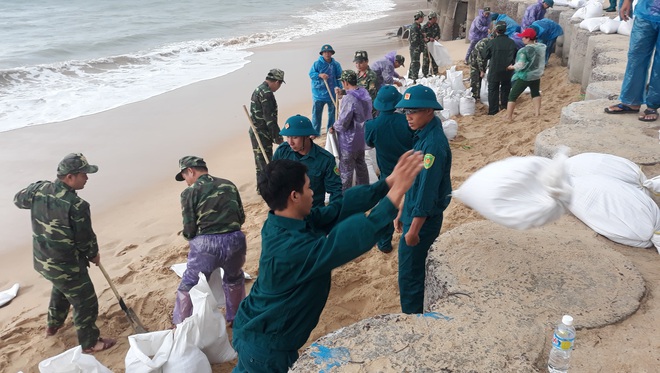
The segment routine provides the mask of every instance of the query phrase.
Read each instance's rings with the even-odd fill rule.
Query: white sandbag
[[[456,66],[454,65],[448,70],[446,70],[446,74],[447,80],[451,85],[451,89],[455,91],[464,91],[466,88],[463,82],[463,71],[456,71]]]
[[[210,278],[208,283],[211,289],[216,300],[218,301],[219,307],[225,307],[226,301],[223,286],[223,279],[224,272],[222,268],[216,268],[211,274]],[[187,267],[187,262],[185,263],[181,263],[175,264],[170,267],[181,279]],[[244,279],[252,279],[252,277],[246,272],[244,272]]]
[[[41,373],[112,373],[112,371],[103,365],[92,355],[82,353],[82,347],[79,345],[53,357],[44,360],[39,363],[38,368]]]
[[[597,175],[572,178],[574,191],[570,209],[573,214],[596,232],[615,242],[634,247],[648,247],[654,245],[660,254],[660,208],[648,195],[637,187],[613,178]]]
[[[604,33],[609,34],[617,33],[617,31],[619,27],[621,22],[619,17],[616,17],[616,18],[607,20],[600,25],[600,31]]]
[[[185,320],[191,319],[193,323],[191,327],[184,329],[177,326],[174,336],[175,344],[179,339],[183,339],[199,348],[207,355],[208,359],[211,363],[219,363],[231,360],[236,357],[236,353],[231,346],[228,339],[225,320],[218,307],[218,303],[214,297],[204,275],[200,272],[198,284],[193,287],[190,291],[190,295],[193,306],[193,311],[192,316]],[[188,333],[183,336],[184,330]]]
[[[584,19],[588,19],[593,18],[600,17],[603,15],[603,11],[602,2],[599,2],[594,0],[590,0],[585,6],[585,14]]]
[[[552,159],[537,156],[517,157],[512,157],[492,163],[472,174],[452,195],[491,221],[507,227],[522,230],[540,226],[558,219],[567,210],[571,197],[571,189],[565,167],[566,155],[563,151]]]
[[[571,20],[575,21],[576,20],[581,20],[585,19],[586,9],[585,7],[580,7],[573,15],[571,18]]]
[[[190,316],[178,325],[174,333],[174,344],[167,362],[163,366],[162,373],[179,373],[183,372],[212,373],[211,366],[207,357],[191,340],[188,336],[195,333],[195,329],[197,329],[196,321],[197,315]]]
[[[589,18],[582,21],[579,26],[580,28],[585,29],[591,32],[598,31],[599,31],[602,24],[606,22],[610,18],[606,17],[595,17],[593,18]]]
[[[631,18],[627,21],[621,21],[617,30],[617,33],[620,34],[630,36],[632,30],[634,19],[635,18]]]
[[[449,120],[443,121],[442,124],[443,130],[447,139],[451,141],[452,140],[456,137],[458,130],[458,125],[456,121],[451,119]]]
[[[660,176],[656,176],[656,177],[646,180],[643,182],[643,186],[652,194],[656,196],[660,196]]]
[[[569,1],[567,0],[555,0],[554,3],[555,6],[569,6]]]
[[[125,373],[157,373],[162,372],[162,368],[168,360],[174,344],[173,330],[163,330],[154,332],[132,335],[128,337],[129,345],[129,349],[125,357]]]
[[[488,107],[489,106],[488,99],[488,83],[486,77],[481,80],[480,96],[479,98],[482,104]],[[487,73],[483,76],[487,76]]]
[[[569,0],[568,3],[568,4],[570,7],[575,9],[584,7],[586,3],[586,0]]]
[[[451,117],[459,114],[460,112],[460,99],[456,96],[444,96],[442,105],[444,109],[449,111]]]
[[[449,51],[442,44],[437,41],[427,43],[427,47],[438,67],[450,66],[453,62],[450,55]]]
[[[476,100],[472,97],[464,97],[466,96],[459,98],[459,113],[464,116],[474,115],[476,111]]]
[[[329,133],[326,135],[326,139],[325,150],[331,153],[335,158],[339,158],[339,153],[337,143],[336,135],[333,133]]]
[[[647,179],[639,166],[633,162],[625,158],[603,153],[582,153],[568,158],[566,162],[567,170],[568,174],[571,178],[594,175],[598,175],[619,180],[634,186],[641,190],[644,190],[644,184]]]
[[[19,289],[20,287],[19,283],[15,283],[13,286],[6,290],[0,291],[0,307],[1,307],[8,303],[16,297]]]
[[[436,113],[436,114],[443,122],[447,120],[451,117],[451,114],[449,110],[446,109],[442,109],[444,110],[434,112]]]

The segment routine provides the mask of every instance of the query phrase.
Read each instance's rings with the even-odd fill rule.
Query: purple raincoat
[[[375,72],[377,76],[377,87],[378,89],[384,84],[390,85],[393,84],[393,78],[400,78],[400,75],[395,71],[394,64],[396,55],[396,51],[393,51],[386,54],[384,58],[378,60],[370,65],[371,70]]]
[[[479,14],[472,22],[469,33],[469,40],[475,42],[476,42],[488,36],[489,27],[491,22],[490,16],[486,17],[482,14],[484,13],[483,9],[479,9]]]
[[[521,29],[523,30],[529,27],[532,23],[536,21],[544,18],[546,11],[543,5],[543,0],[538,0],[537,4],[531,5],[526,9],[521,25]]]
[[[333,127],[337,133],[338,147],[342,150],[353,152],[362,151],[365,149],[364,124],[367,120],[372,119],[372,100],[367,90],[361,86],[354,90],[347,90],[347,94],[343,98],[340,103],[340,111],[338,119],[334,123]]]

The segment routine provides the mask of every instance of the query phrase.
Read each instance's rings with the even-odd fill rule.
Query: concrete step
[[[592,71],[596,66],[601,64],[598,59],[599,55],[606,52],[611,54],[617,51],[623,56],[627,56],[630,38],[628,36],[617,34],[600,34],[589,37],[582,74],[582,90],[585,91],[590,81]]]
[[[605,81],[593,82],[588,85],[586,91],[585,100],[603,99],[612,100],[618,100],[620,93],[623,80],[613,80],[611,81]]]

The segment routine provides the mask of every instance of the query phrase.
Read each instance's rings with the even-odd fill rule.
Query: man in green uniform
[[[471,91],[474,98],[480,98],[481,83],[482,79],[485,75],[488,64],[488,62],[484,57],[485,53],[484,50],[494,34],[490,34],[489,37],[483,39],[476,43],[475,47],[469,57]]]
[[[87,174],[98,172],[98,167],[90,164],[81,153],[71,153],[60,162],[57,169],[57,178],[54,182],[40,181],[33,183],[15,195],[14,203],[18,208],[31,210],[33,237],[33,265],[35,270],[52,283],[52,287],[48,313],[46,336],[54,336],[63,325],[72,305],[74,310],[73,320],[79,342],[84,352],[89,353],[101,351],[111,347],[117,342],[112,339],[99,337],[100,333],[96,325],[98,313],[98,300],[87,268],[91,262],[98,266],[100,262],[100,254],[96,236],[92,228],[89,203],[78,196],[76,191],[83,189],[88,179]]]
[[[307,166],[308,170],[307,174],[310,179],[310,186],[314,193],[313,207],[325,206],[325,193],[330,194],[329,202],[342,198],[342,186],[338,168],[333,155],[313,142],[310,137],[319,135],[314,129],[310,120],[306,117],[300,115],[296,115],[289,118],[284,125],[284,128],[280,131],[280,135],[285,136],[287,141],[281,144],[274,153],[273,160],[283,159],[287,159],[301,162]]]
[[[241,304],[234,323],[233,344],[239,355],[238,363],[233,372],[287,372],[298,357],[298,350],[304,345],[319,319],[330,291],[332,270],[354,259],[371,249],[388,224],[395,216],[403,196],[422,167],[422,155],[410,152],[403,156],[389,177],[372,185],[356,186],[346,191],[343,200],[336,200],[324,207],[312,208],[313,194],[305,165],[292,160],[276,160],[268,165],[258,184],[261,195],[271,209],[262,229],[262,249],[259,264],[259,275],[248,296]],[[373,207],[369,215],[364,213]]]
[[[194,156],[185,156],[179,160],[179,171],[175,176],[176,181],[185,181],[188,186],[181,194],[181,204],[183,220],[183,236],[189,243],[190,249],[187,260],[187,266],[177,291],[173,315],[173,324],[177,325],[192,314],[192,303],[189,293],[190,289],[198,283],[200,273],[204,274],[208,280],[212,272],[218,268],[223,268],[223,286],[226,302],[226,322],[231,326],[239,304],[245,296],[243,265],[246,259],[246,237],[241,231],[241,226],[246,220],[240,196],[237,188],[231,181],[209,175],[206,163],[202,158]]]
[[[377,118],[366,122],[365,127],[365,141],[368,147],[375,147],[377,163],[380,170],[380,180],[387,178],[392,172],[400,156],[413,147],[413,132],[409,127],[405,115],[395,112],[395,106],[400,100],[402,96],[395,87],[390,85],[381,88],[374,102],[374,107],[381,113]],[[380,238],[378,242],[378,249],[387,254],[393,250],[391,241],[395,226],[390,222],[387,229],[387,234]]]
[[[424,19],[424,14],[422,11],[418,11],[414,16],[414,21],[410,28],[409,36],[410,52],[411,61],[409,67],[409,71],[408,78],[416,82],[419,76],[420,64],[420,56],[426,49],[423,32],[422,31],[421,24]]]
[[[439,26],[437,22],[437,12],[431,12],[428,16],[428,21],[422,28],[422,32],[425,36],[425,46],[426,48],[423,54],[422,74],[426,76],[439,75],[438,66],[433,57],[428,51],[428,47],[427,43],[436,41],[440,39],[440,30]],[[429,70],[429,66],[433,66],[431,70]]]
[[[250,115],[266,154],[261,149],[251,127],[249,133],[252,144],[253,152],[255,160],[257,180],[266,164],[266,157],[271,161],[273,152],[272,149],[272,143],[281,144],[283,140],[279,133],[280,129],[278,125],[278,107],[274,95],[284,82],[284,72],[279,69],[271,69],[267,75],[265,81],[256,88],[251,96]]]
[[[357,85],[365,88],[369,93],[370,97],[374,100],[378,92],[377,87],[377,76],[375,72],[370,69],[368,55],[366,51],[356,51],[354,57],[354,61],[356,66],[357,78]]]
[[[431,89],[422,85],[408,88],[396,107],[401,109],[406,116],[410,128],[415,131],[413,150],[422,152],[424,156],[424,168],[414,181],[412,186],[405,196],[405,200],[400,219],[397,223],[397,229],[403,228],[403,235],[398,248],[399,266],[399,284],[402,312],[410,314],[423,312],[425,273],[425,263],[430,246],[439,235],[443,219],[443,212],[450,202],[451,186],[450,173],[452,157],[448,141],[443,131],[441,122],[434,114],[434,110],[442,110],[442,106],[437,102],[435,94]]]

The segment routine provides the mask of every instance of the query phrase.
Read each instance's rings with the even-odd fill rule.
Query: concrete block
[[[620,63],[627,63],[627,49],[625,50],[618,50],[603,52],[598,55],[596,65],[604,65]]]
[[[562,55],[562,65],[567,67],[568,63],[568,58],[570,51],[571,40],[573,29],[572,25],[576,22],[571,21],[571,18],[574,14],[576,10],[570,8],[560,13],[558,24],[559,23],[562,28],[564,32],[563,38]]]
[[[604,99],[613,100],[617,100],[620,94],[621,88],[623,82],[619,80],[615,80],[613,81],[606,81],[592,82],[587,86],[586,91],[585,100]]]
[[[558,6],[556,5],[552,8],[550,8],[546,10],[545,18],[549,19],[557,23],[559,23],[561,13],[571,10],[573,11],[571,15],[576,11],[569,7],[565,6]]]
[[[617,51],[624,53],[627,53],[629,42],[629,37],[618,34],[600,34],[589,37],[582,74],[582,90],[585,91],[590,81],[592,71],[598,63],[598,56],[602,53],[611,53]]]
[[[604,81],[623,80],[625,74],[626,64],[624,63],[614,63],[616,64],[600,65],[596,66],[591,72],[590,82],[594,83]]]
[[[659,122],[640,122],[637,114],[620,114],[616,115],[604,113],[604,109],[614,103],[606,98],[586,101],[575,102],[563,108],[559,125],[545,130],[537,135],[535,143],[535,155],[550,157],[555,153],[558,146],[563,145],[568,146],[572,155],[587,152],[607,153],[626,158],[636,163],[650,165],[660,163],[660,154],[658,140]]]
[[[574,26],[571,43],[570,50],[569,77],[569,81],[573,83],[581,83],[584,69],[587,49],[589,39],[594,36],[601,35],[601,32],[593,32]]]
[[[500,312],[515,304],[515,309],[526,320],[532,319],[541,324],[550,323],[562,313],[581,315],[576,320],[580,327],[597,328],[624,320],[638,309],[645,290],[645,283],[639,272],[627,258],[607,245],[609,241],[602,242],[592,230],[573,216],[565,215],[558,220],[536,228],[522,231],[507,228],[487,220],[464,224],[439,236],[428,255],[426,265],[425,310],[442,312],[449,315],[458,314],[458,305],[469,304],[487,314]],[[557,258],[570,258],[571,266],[558,265]],[[612,302],[608,295],[617,294],[617,302]],[[628,294],[619,298],[622,293]]]

